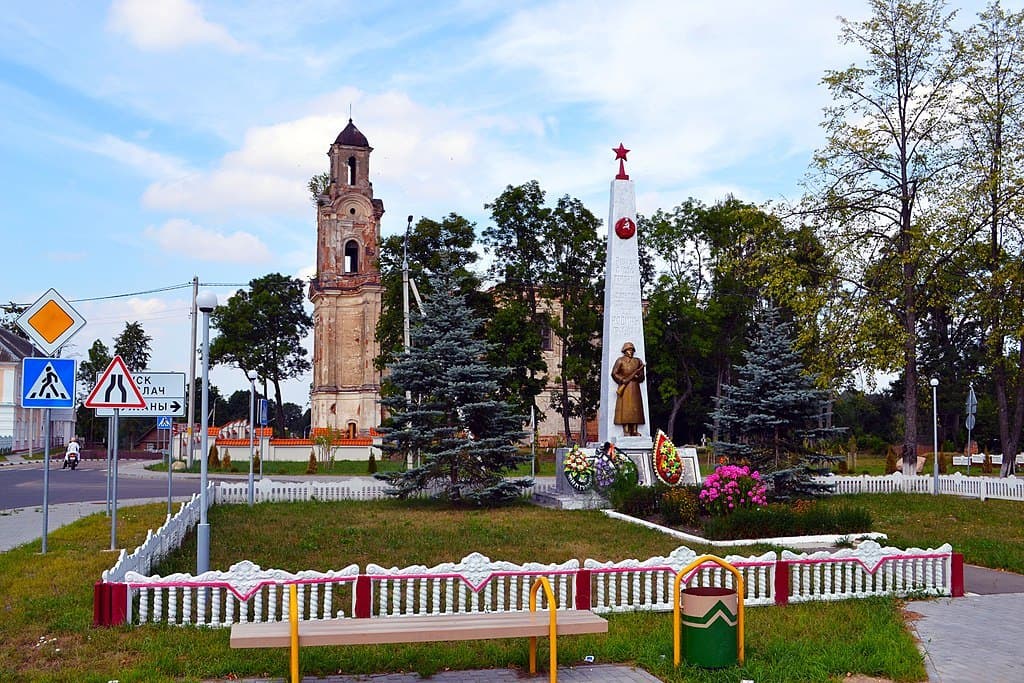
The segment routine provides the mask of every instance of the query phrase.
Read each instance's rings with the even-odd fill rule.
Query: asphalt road
[[[50,463],[48,503],[53,504],[107,501],[106,461],[86,460],[75,471],[61,469],[59,458]],[[42,505],[44,473],[41,462],[0,468],[0,511]],[[138,471],[138,464],[125,468],[126,463],[119,463],[117,490],[118,499],[153,498],[167,497],[167,474],[141,477],[125,470]],[[172,493],[174,497],[189,496],[199,491],[199,479],[183,476],[176,479],[172,476]]]

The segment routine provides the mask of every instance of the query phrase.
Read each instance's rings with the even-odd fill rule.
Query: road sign
[[[976,416],[973,414],[968,414],[966,420],[966,428],[969,430],[973,430],[975,426],[976,422]]]
[[[33,358],[29,357],[22,360],[22,383],[21,404],[23,408],[70,408],[74,407],[75,387],[75,359],[55,358]]]
[[[51,288],[21,315],[16,319],[16,323],[38,347],[48,354],[52,354],[63,345],[86,324],[85,319],[59,294]]]
[[[86,408],[109,408],[113,409],[134,408],[142,408],[146,407],[146,401],[132,377],[120,355],[116,355],[106,369],[84,403]]]
[[[120,414],[124,417],[154,417],[167,416],[180,417],[185,415],[185,374],[180,372],[158,372],[142,371],[131,373],[132,378],[145,400],[145,405],[140,408],[123,409]],[[97,409],[96,417],[108,417],[113,415],[113,409]]]
[[[970,386],[969,392],[966,404],[966,411],[968,415],[976,414],[977,406],[977,399],[974,391],[973,386]]]
[[[157,430],[170,430],[171,428],[172,420],[170,416],[159,416],[157,419]]]
[[[268,401],[265,399],[260,399],[260,422],[261,426],[267,426],[268,422]]]

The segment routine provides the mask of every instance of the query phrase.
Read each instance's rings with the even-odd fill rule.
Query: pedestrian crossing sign
[[[75,360],[68,358],[41,358],[27,357],[22,360],[22,384],[21,403],[23,408],[73,408],[76,388],[75,381]]]

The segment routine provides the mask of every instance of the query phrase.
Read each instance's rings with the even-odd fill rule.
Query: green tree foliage
[[[212,315],[212,322],[220,334],[210,343],[210,362],[214,364],[233,364],[245,373],[253,370],[264,384],[268,382],[273,386],[276,406],[274,422],[275,433],[282,434],[286,421],[283,413],[280,386],[282,381],[299,376],[308,371],[311,366],[302,342],[312,323],[311,316],[304,309],[305,291],[302,281],[279,274],[273,273],[250,281],[248,290],[240,290],[223,305],[215,309]]]
[[[814,494],[823,488],[813,482],[812,475],[826,472],[825,462],[830,459],[811,450],[806,444],[818,439],[836,435],[837,430],[822,427],[822,419],[828,394],[814,386],[813,378],[806,373],[801,359],[793,348],[791,323],[780,321],[778,308],[768,307],[759,315],[756,332],[744,354],[745,364],[737,369],[737,382],[725,387],[718,407],[713,414],[722,431],[723,439],[714,443],[715,454],[737,463],[743,462],[760,471],[770,485],[775,499]]]
[[[94,387],[99,377],[109,365],[113,357],[108,347],[100,340],[96,338],[87,353],[87,358],[78,364],[77,380],[78,386],[78,405],[76,419],[76,428],[78,432],[86,441],[95,443],[105,441],[106,437],[106,420],[95,416],[95,410],[87,408],[82,404]]]
[[[145,333],[141,325],[137,322],[126,322],[124,330],[114,341],[114,354],[120,356],[130,371],[141,371],[146,369],[151,355],[151,337]]]
[[[216,385],[210,384],[208,404],[209,416],[209,422],[210,426],[221,425],[228,421],[223,417],[229,413],[227,402]],[[201,413],[202,380],[200,376],[195,378],[194,389],[195,405],[189,410],[193,423],[197,425],[201,424]]]
[[[453,264],[443,263],[431,279],[433,296],[424,302],[425,315],[417,320],[412,332],[413,342],[410,354],[401,356],[388,369],[398,394],[381,399],[391,416],[385,429],[384,450],[391,453],[418,453],[422,464],[405,471],[375,475],[391,484],[391,494],[403,498],[425,490],[440,490],[451,502],[487,505],[511,501],[532,481],[504,479],[524,458],[517,455],[516,441],[522,436],[523,417],[513,412],[510,405],[499,397],[499,380],[502,370],[486,363],[486,344],[476,336],[481,323],[468,306]],[[404,395],[407,390],[415,399],[408,404]]]
[[[586,422],[595,415],[599,407],[601,354],[600,333],[602,326],[603,277],[605,264],[605,244],[598,234],[601,223],[578,199],[562,196],[552,211],[543,236],[547,267],[541,275],[542,291],[545,299],[555,305],[556,310],[549,314],[548,327],[561,343],[556,380],[559,388],[554,393],[552,404],[563,419],[565,434],[572,434],[570,419],[579,419],[579,441],[587,444]]]
[[[900,369],[905,379],[903,460],[909,470],[915,463],[918,432],[918,328],[921,312],[920,282],[927,281],[941,260],[937,257],[961,238],[930,220],[925,208],[939,204],[946,188],[940,181],[949,161],[946,155],[955,131],[952,118],[959,55],[951,49],[951,16],[942,0],[869,0],[871,16],[863,21],[841,20],[840,40],[866,52],[862,63],[837,71],[828,71],[823,80],[832,97],[823,126],[827,135],[826,145],[816,153],[809,185],[811,213],[819,218],[823,242],[832,250],[835,262],[843,265],[842,279],[857,298],[846,306],[861,315],[862,327],[872,332],[874,355],[865,359],[867,365],[886,370]]]
[[[516,410],[524,414],[537,407],[537,399],[547,383],[546,366],[541,350],[542,331],[551,323],[540,307],[542,279],[547,269],[543,236],[547,231],[552,210],[544,206],[545,194],[536,180],[518,186],[507,186],[504,192],[484,207],[491,211],[492,224],[482,231],[481,240],[493,258],[488,274],[496,283],[493,291],[496,309],[487,326],[486,334],[491,346],[491,361],[509,367],[510,373],[502,381],[504,396],[515,404]]]

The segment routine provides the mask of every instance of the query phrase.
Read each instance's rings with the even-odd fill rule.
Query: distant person
[[[75,459],[80,461],[80,446],[78,441],[78,437],[72,437],[71,441],[68,443],[62,466],[62,469],[67,469],[70,465],[70,455]]]

